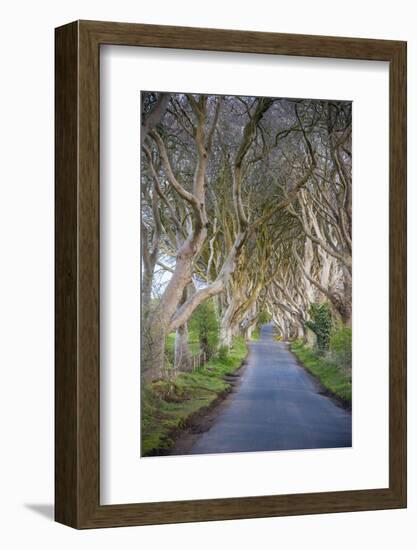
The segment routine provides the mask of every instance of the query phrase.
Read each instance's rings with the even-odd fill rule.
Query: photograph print
[[[352,401],[352,102],[347,100],[282,98],[145,91],[141,92],[140,151],[141,310],[138,322],[141,344],[140,457],[352,447],[351,405]]]

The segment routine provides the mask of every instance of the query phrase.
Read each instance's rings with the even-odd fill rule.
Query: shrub
[[[228,347],[226,346],[221,346],[218,351],[218,357],[221,361],[225,361],[227,359],[229,352]]]
[[[345,369],[350,370],[351,369],[352,355],[352,329],[349,327],[341,326],[332,333],[329,343],[329,350],[335,363],[336,363]]]
[[[189,325],[190,329],[198,335],[200,350],[206,354],[207,359],[213,355],[218,345],[218,340],[219,326],[213,302],[212,300],[207,300],[198,306],[191,317]]]
[[[312,330],[317,335],[317,346],[319,351],[323,353],[328,350],[332,324],[331,310],[328,301],[320,304],[314,303],[310,306],[309,313],[311,318],[312,319],[306,322],[306,326]]]

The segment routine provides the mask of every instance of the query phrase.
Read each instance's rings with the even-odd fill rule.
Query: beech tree
[[[343,324],[351,323],[351,286],[352,282],[351,239],[352,223],[351,200],[351,108],[348,102],[226,96],[144,93],[142,97],[141,166],[142,317],[142,371],[146,379],[163,375],[165,340],[168,334],[176,332],[175,363],[176,368],[187,368],[191,362],[188,344],[188,323],[196,308],[208,300],[214,300],[219,329],[219,345],[230,347],[234,336],[242,334],[249,339],[262,311],[268,312],[284,338],[301,337],[308,341],[309,308],[313,304],[328,300]]]

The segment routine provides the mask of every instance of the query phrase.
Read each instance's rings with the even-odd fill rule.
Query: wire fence
[[[186,359],[178,361],[176,365],[172,365],[168,367],[164,366],[158,373],[154,373],[153,379],[163,378],[169,380],[173,380],[182,373],[187,372],[194,372],[204,366],[208,362],[209,358],[206,352],[200,350],[199,352]]]
[[[207,362],[207,356],[206,352],[200,351],[200,352],[192,357],[192,370],[194,371],[205,365]]]

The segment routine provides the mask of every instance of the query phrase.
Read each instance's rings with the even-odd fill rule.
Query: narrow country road
[[[241,376],[241,380],[235,391],[219,409],[209,430],[191,437],[181,452],[181,444],[172,454],[190,454],[322,448],[351,447],[351,413],[343,409],[331,399],[319,393],[320,389],[316,381],[299,365],[283,343],[275,341],[272,324],[262,326],[259,341],[250,343],[248,363]]]

